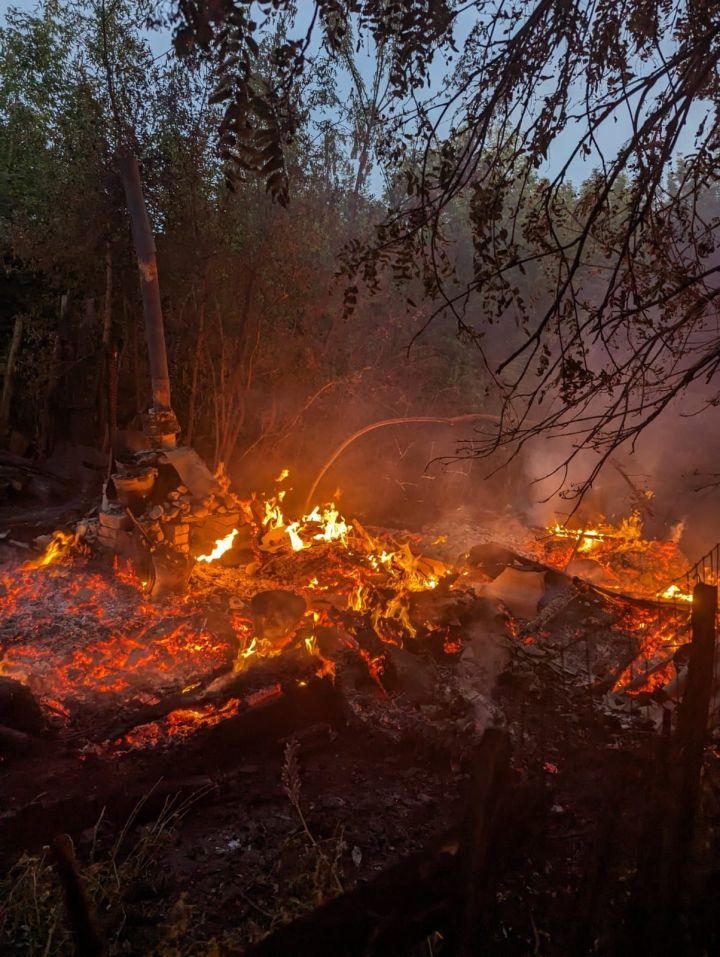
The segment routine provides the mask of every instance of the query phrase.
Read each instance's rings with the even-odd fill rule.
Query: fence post
[[[709,712],[713,691],[718,593],[717,586],[698,582],[693,589],[692,624],[692,639],[685,692],[678,713],[678,755],[681,761],[678,770],[676,811],[677,815],[672,863],[672,874],[675,892],[673,896],[680,914],[687,900],[688,888],[692,880],[690,866],[692,862],[696,820]]]
[[[679,744],[682,750],[683,766],[683,807],[691,811],[690,828],[696,804],[703,760],[703,752],[713,688],[718,596],[717,586],[697,582],[693,591],[692,622],[692,638],[686,687],[678,715]]]

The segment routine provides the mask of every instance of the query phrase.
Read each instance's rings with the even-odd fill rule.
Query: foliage
[[[389,74],[395,96],[405,96],[423,85],[434,46],[450,38],[451,6],[446,0],[428,2],[388,2],[384,0],[364,0],[352,4],[335,0],[314,1],[304,35],[293,39],[288,28],[297,24],[298,7],[294,0],[277,0],[272,4],[207,3],[195,0],[180,0],[174,42],[179,53],[186,56],[198,50],[213,57],[218,69],[213,101],[224,104],[219,139],[221,156],[237,169],[260,173],[271,196],[284,206],[288,201],[288,175],[285,144],[295,133],[297,122],[296,88],[308,64],[308,56],[316,27],[321,33],[321,44],[334,56],[346,53],[353,31],[352,16],[358,18],[361,30],[368,33],[376,43],[383,45],[387,36],[393,37],[389,67]],[[268,20],[282,26],[269,53],[257,39],[261,20],[264,31],[273,32]]]

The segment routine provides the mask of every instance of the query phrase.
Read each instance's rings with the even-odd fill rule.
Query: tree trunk
[[[0,401],[0,437],[4,437],[8,429],[10,408],[14,387],[14,371],[22,339],[23,325],[23,318],[19,314],[15,319],[13,334],[8,354],[2,394]]]
[[[193,362],[190,393],[189,398],[187,429],[185,438],[188,445],[192,445],[197,403],[197,389],[203,349],[206,301],[206,291],[204,288],[198,311],[198,328],[195,352]]]
[[[54,445],[57,428],[57,418],[56,401],[57,391],[61,376],[63,331],[67,314],[68,302],[68,294],[63,294],[60,301],[59,326],[53,337],[53,348],[51,356],[44,402],[40,417],[40,425],[38,446],[41,457],[45,458],[50,454]]]
[[[107,241],[105,251],[105,293],[103,309],[102,345],[98,383],[99,436],[102,449],[107,450],[109,446],[109,422],[110,412],[109,389],[109,381],[111,374],[110,366],[112,361],[111,352],[112,324],[112,260],[110,243]]]
[[[133,238],[139,266],[152,389],[152,402],[154,410],[169,412],[171,408],[170,386],[154,237],[148,215],[141,184],[137,159],[131,152],[122,152],[117,158],[132,223]]]

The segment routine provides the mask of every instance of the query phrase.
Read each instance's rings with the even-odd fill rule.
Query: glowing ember
[[[243,647],[248,640],[249,622],[234,618],[226,636],[208,625],[207,616],[192,593],[167,603],[151,602],[145,597],[136,578],[126,572],[118,573],[110,581],[103,575],[85,570],[78,561],[71,571],[56,564],[29,571],[27,566],[0,574],[0,617],[9,636],[0,668],[1,673],[29,683],[40,697],[74,707],[97,701],[98,697],[115,695],[141,699],[160,688],[181,690],[200,674],[207,674],[233,660],[229,636],[233,631]]]

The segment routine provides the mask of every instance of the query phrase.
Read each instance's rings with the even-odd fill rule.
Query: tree
[[[196,448],[211,462],[223,459],[246,489],[270,484],[284,466],[290,467],[298,497],[331,451],[352,431],[391,415],[447,416],[481,406],[486,380],[478,376],[466,347],[447,334],[448,321],[440,319],[405,360],[405,345],[427,316],[424,301],[406,314],[405,293],[380,274],[375,298],[360,297],[354,315],[343,315],[343,287],[334,283],[337,249],[380,217],[383,206],[367,187],[368,157],[376,151],[384,128],[375,115],[375,94],[341,85],[332,58],[324,53],[293,87],[293,142],[284,144],[285,164],[293,185],[293,203],[285,210],[271,200],[259,178],[241,172],[226,184],[227,164],[217,155],[214,140],[223,105],[208,103],[213,86],[212,63],[200,58],[189,71],[186,62],[153,53],[133,4],[107,0],[84,0],[71,4],[45,3],[34,15],[10,11],[0,41],[0,154],[4,163],[3,193],[17,184],[0,208],[0,228],[6,272],[0,275],[0,314],[7,349],[16,324],[22,334],[8,424],[44,454],[52,448],[45,435],[90,445],[106,434],[98,415],[98,397],[110,391],[116,400],[120,442],[135,442],[136,414],[150,405],[148,358],[142,344],[144,319],[127,206],[114,155],[127,126],[133,131],[147,210],[154,233],[173,407]],[[417,481],[430,457],[449,449],[436,429],[379,431],[371,443],[354,446],[327,479],[334,483],[351,474],[348,491],[357,509],[377,500],[381,482],[389,511],[418,496],[442,498],[441,482]],[[100,376],[107,341],[117,366],[103,383]],[[270,83],[274,74],[269,54],[260,65]],[[385,65],[376,98],[379,103],[390,70]],[[269,51],[279,42],[272,31],[261,41]],[[44,36],[60,36],[48,54]]]
[[[695,0],[535,0],[531,3],[446,0],[359,0],[353,3],[318,0],[304,7],[301,21],[291,0],[265,4],[180,0],[176,7],[176,46],[181,53],[200,51],[215,58],[218,78],[215,98],[225,108],[218,137],[221,155],[231,170],[256,170],[279,203],[289,199],[285,146],[294,126],[292,92],[319,49],[338,59],[349,40],[391,50],[389,76],[395,107],[386,108],[382,157],[388,170],[403,171],[406,187],[369,239],[348,245],[341,264],[348,278],[347,303],[356,303],[358,277],[374,290],[381,270],[390,266],[398,278],[418,281],[437,305],[426,321],[448,313],[491,369],[503,397],[501,427],[473,442],[473,456],[506,449],[510,455],[535,436],[571,435],[573,443],[563,467],[587,447],[599,453],[581,493],[620,444],[630,443],[694,382],[708,382],[707,403],[717,404],[720,340],[715,303],[720,295],[717,209],[706,197],[717,190],[720,157],[718,55],[720,40],[720,6]],[[466,206],[474,251],[471,275],[460,277],[447,245],[446,218],[458,201]],[[258,68],[258,23],[279,15],[291,18],[297,38],[277,43],[271,58],[277,74],[269,85]],[[437,94],[423,94],[434,56],[452,57],[450,80]],[[510,328],[513,345],[501,356],[488,351],[484,336],[492,323]],[[597,167],[578,197],[568,193],[569,172],[583,158]],[[539,306],[523,295],[522,278],[533,269],[550,285]],[[615,149],[605,146],[618,119],[625,132]],[[464,34],[460,51],[453,55],[453,36]]]

